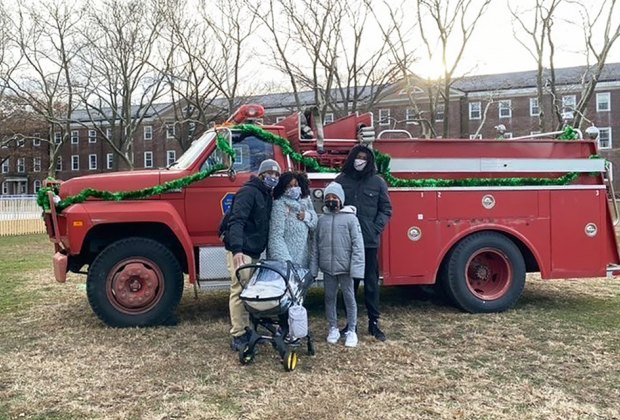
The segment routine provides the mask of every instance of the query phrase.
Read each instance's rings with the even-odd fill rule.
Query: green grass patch
[[[53,247],[46,235],[23,235],[3,238],[0,247],[0,276],[2,283],[0,290],[0,315],[9,313],[26,308],[41,296],[41,291],[32,289],[24,286],[25,282],[38,270],[49,268],[49,278],[41,278],[42,281],[53,281],[53,275],[51,263],[51,258],[53,254]]]

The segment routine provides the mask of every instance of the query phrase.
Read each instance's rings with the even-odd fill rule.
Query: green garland
[[[563,140],[575,140],[579,139],[579,135],[577,130],[575,130],[572,126],[568,125],[564,128],[564,129],[562,134],[558,137],[558,139]]]
[[[61,211],[71,205],[84,202],[89,198],[97,198],[109,201],[116,201],[136,199],[142,199],[176,190],[181,189],[195,182],[206,178],[218,171],[226,169],[225,165],[219,164],[206,171],[201,171],[186,177],[167,182],[163,184],[138,190],[121,192],[114,192],[104,191],[88,188],[82,190],[79,194],[68,197],[56,204],[57,211]],[[42,207],[44,211],[49,210],[49,201],[47,198],[47,191],[52,191],[56,194],[59,192],[51,187],[44,187],[37,194],[37,203]]]
[[[269,132],[255,125],[244,124],[235,127],[235,129],[239,129],[243,134],[252,135],[272,144],[279,146],[285,155],[297,162],[302,164],[313,171],[324,173],[334,173],[339,172],[339,169],[326,167],[321,166],[315,158],[306,157],[294,150],[289,141],[286,139]]]
[[[434,187],[508,186],[561,185],[571,184],[580,174],[571,172],[557,178],[477,178],[455,179],[408,179],[395,177],[391,173],[390,164],[391,156],[375,150],[376,162],[378,171],[390,186],[415,188]],[[203,171],[159,185],[139,190],[123,192],[116,192],[102,191],[88,188],[73,196],[68,197],[56,204],[57,211],[61,211],[71,205],[83,202],[92,197],[110,201],[119,201],[129,199],[142,199],[183,188],[195,182],[206,178],[218,171],[226,169],[226,165],[220,164],[207,171]],[[245,135],[251,135],[269,143],[279,146],[284,154],[293,160],[316,172],[327,173],[337,173],[340,169],[321,166],[315,158],[307,157],[296,151],[288,140],[267,131],[256,125],[243,124],[233,127]],[[47,192],[51,191],[57,195],[59,190],[55,187],[43,187],[37,194],[37,203],[45,211],[50,209]],[[218,134],[216,140],[217,148],[230,157],[233,162],[236,156],[235,150],[224,137]],[[567,140],[577,139],[577,131],[568,125],[559,138]],[[598,155],[590,158],[600,158]]]

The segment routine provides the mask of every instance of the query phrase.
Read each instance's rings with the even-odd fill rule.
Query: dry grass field
[[[488,315],[468,315],[432,299],[422,299],[414,289],[384,287],[382,297],[388,341],[380,344],[363,333],[358,349],[326,345],[321,289],[313,289],[307,300],[311,325],[317,336],[317,354],[313,357],[302,355],[297,370],[286,374],[271,346],[261,346],[254,363],[243,368],[228,347],[227,295],[223,292],[200,292],[197,301],[187,287],[179,311],[179,326],[142,329],[112,329],[103,325],[90,310],[85,295],[84,276],[72,275],[66,285],[55,284],[50,264],[51,246],[43,236],[5,237],[0,244],[0,418],[69,419],[95,418],[128,419],[406,419],[417,418],[438,419],[597,419],[620,418],[620,280],[599,279],[544,282],[531,276],[519,305],[507,313]]]

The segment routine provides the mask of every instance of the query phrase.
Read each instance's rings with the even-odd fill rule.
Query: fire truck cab
[[[245,105],[224,124],[207,131],[170,167],[157,170],[123,172],[74,178],[57,184],[47,193],[50,206],[44,214],[49,236],[55,245],[54,270],[57,281],[64,282],[68,271],[87,273],[87,296],[93,311],[108,325],[122,327],[164,324],[170,321],[182,295],[185,272],[191,283],[228,279],[223,246],[217,234],[219,222],[231,204],[235,193],[255,172],[263,159],[276,159],[284,170],[306,170],[312,183],[312,196],[319,210],[324,187],[337,175],[333,172],[319,172],[302,163],[312,159],[323,167],[338,168],[354,145],[367,140],[376,151],[391,158],[388,168],[381,168],[388,183],[394,214],[382,238],[380,257],[383,285],[437,285],[455,305],[469,312],[499,312],[514,306],[522,293],[528,272],[540,272],[542,279],[600,277],[620,271],[614,226],[617,221],[617,208],[609,202],[607,171],[604,159],[598,159],[595,140],[518,139],[489,140],[385,138],[382,134],[372,141],[372,114],[352,115],[320,128],[314,125],[312,116],[296,113],[275,125],[247,129],[262,116],[262,106]],[[217,164],[228,167],[183,188],[142,199],[107,201],[92,198],[61,209],[58,204],[88,188],[106,191],[137,191],[213,169]],[[234,162],[218,147],[217,136],[223,137],[236,152]]]

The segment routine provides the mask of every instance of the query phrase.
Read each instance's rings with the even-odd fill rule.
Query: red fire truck
[[[518,139],[488,140],[387,138],[384,132],[372,138],[372,114],[352,115],[322,127],[315,127],[311,117],[298,112],[275,125],[266,126],[256,123],[263,111],[261,106],[244,105],[225,124],[206,131],[171,167],[155,170],[134,171],[80,177],[50,185],[41,198],[47,209],[44,213],[48,233],[55,247],[53,264],[56,281],[65,282],[67,271],[87,274],[87,296],[92,309],[107,325],[123,327],[165,324],[177,308],[184,286],[184,272],[192,283],[207,283],[228,277],[223,246],[218,237],[218,226],[234,195],[264,158],[273,158],[286,170],[307,170],[312,183],[312,195],[317,204],[322,201],[322,190],[337,174],[322,168],[339,168],[351,147],[361,141],[369,141],[380,156],[380,169],[389,184],[394,214],[382,238],[380,257],[383,285],[438,285],[455,305],[469,312],[498,312],[512,307],[520,297],[528,272],[540,272],[542,279],[601,277],[620,272],[618,251],[614,228],[619,211],[608,199],[611,187],[604,159],[598,159],[595,140]],[[147,197],[137,193],[120,200],[106,200],[105,194],[89,194],[90,189],[115,193],[169,185],[200,173],[211,174],[203,179]],[[219,139],[235,151],[235,160],[229,158]]]

